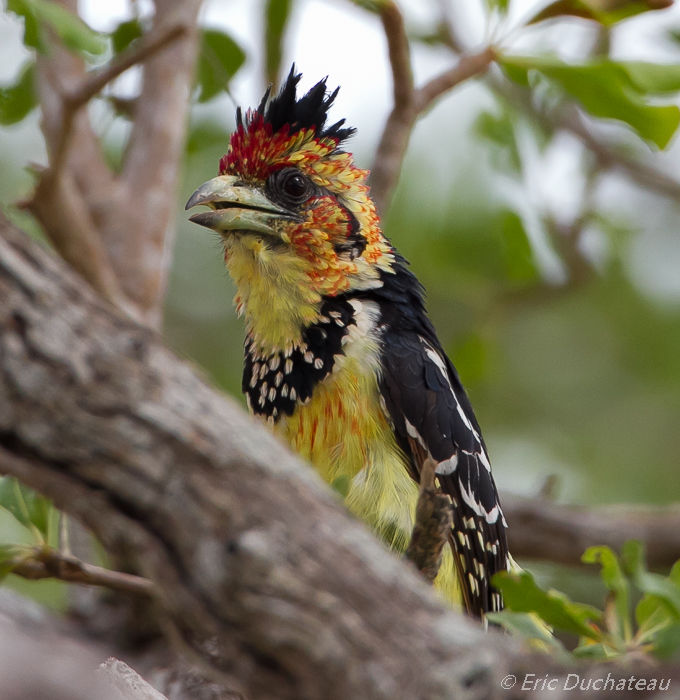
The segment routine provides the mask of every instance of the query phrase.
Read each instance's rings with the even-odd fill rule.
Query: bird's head
[[[381,233],[378,217],[366,183],[368,172],[355,166],[351,155],[340,147],[355,130],[344,126],[344,119],[327,127],[327,113],[339,90],[328,95],[324,79],[298,100],[296,93],[300,77],[293,68],[279,93],[271,98],[268,90],[256,111],[248,110],[244,118],[237,110],[237,127],[231,138],[227,154],[220,160],[220,175],[199,187],[189,199],[186,209],[205,204],[211,210],[192,215],[191,221],[219,232],[224,242],[226,264],[238,287],[237,305],[245,314],[251,331],[266,345],[280,347],[295,341],[299,330],[316,320],[324,297],[381,286],[380,271],[389,272],[394,259],[392,247]]]

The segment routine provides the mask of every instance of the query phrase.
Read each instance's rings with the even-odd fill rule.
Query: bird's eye
[[[313,193],[314,189],[314,185],[296,168],[286,168],[275,172],[269,177],[266,183],[267,194],[287,206],[299,206],[309,199]]]
[[[295,199],[297,199],[303,196],[307,193],[307,183],[305,178],[300,174],[294,174],[287,178],[286,178],[283,184],[283,188],[286,194]]]

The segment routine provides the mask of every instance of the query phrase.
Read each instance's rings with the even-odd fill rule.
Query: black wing
[[[383,338],[383,374],[381,378],[380,391],[400,446],[411,459],[414,477],[418,478],[424,460],[430,456],[437,464],[435,475],[440,489],[451,497],[453,504],[453,527],[450,539],[467,611],[476,616],[503,608],[501,595],[490,586],[490,579],[495,573],[508,568],[508,551],[504,520],[483,439],[471,406],[455,369],[433,337],[427,338],[413,330],[387,330]]]

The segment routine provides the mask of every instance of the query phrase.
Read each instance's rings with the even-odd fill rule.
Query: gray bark
[[[510,637],[484,632],[481,626],[448,609],[414,570],[387,550],[350,516],[315,474],[234,402],[212,390],[189,364],[174,357],[154,332],[136,324],[100,298],[62,262],[43,250],[0,216],[0,472],[9,473],[48,496],[91,529],[110,553],[127,556],[158,587],[157,610],[169,638],[182,646],[188,659],[200,658],[216,679],[249,698],[312,700],[397,700],[525,697],[519,687],[505,691],[499,681],[510,673],[522,681],[525,673],[563,675],[567,672],[545,657],[524,656]]]
[[[342,505],[312,472],[233,402],[210,389],[189,364],[176,359],[153,332],[134,323],[97,297],[76,275],[5,221],[0,226],[0,468],[52,498],[91,529],[110,552],[130,557],[141,573],[158,584],[161,605],[175,636],[211,665],[223,681],[252,698],[391,698],[440,698],[492,692],[512,657],[510,640],[485,635],[481,627],[444,607],[424,581],[380,544],[346,513]]]

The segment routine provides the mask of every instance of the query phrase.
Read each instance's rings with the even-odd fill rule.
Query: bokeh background
[[[482,426],[500,489],[533,496],[549,476],[558,476],[558,500],[579,504],[628,503],[663,504],[680,500],[680,203],[630,183],[625,174],[598,170],[578,139],[527,120],[483,81],[473,81],[445,96],[417,125],[385,230],[427,288],[429,309],[443,343],[463,378]],[[196,186],[215,175],[234,123],[235,105],[256,105],[265,89],[262,0],[209,0],[203,10],[203,25],[223,29],[242,49],[246,59],[223,95],[193,108],[181,191],[177,199],[178,229],[163,332],[170,346],[205,369],[217,386],[240,398],[243,328],[232,307],[233,287],[223,267],[217,237],[189,223],[182,206]],[[293,3],[284,41],[283,72],[295,61],[306,88],[327,75],[329,87],[342,86],[331,116],[359,128],[351,146],[360,166],[369,167],[391,104],[391,81],[384,34],[377,17],[346,1],[299,0]],[[513,1],[507,20],[489,23],[483,1],[451,2],[451,15],[467,47],[481,46],[492,35],[518,55],[549,51],[567,60],[588,56],[598,36],[594,23],[572,18],[515,30],[539,2]],[[31,190],[30,163],[46,164],[37,110],[21,123],[0,128],[0,204],[23,227],[40,237],[35,223],[11,205]],[[615,26],[610,32],[610,56],[618,59],[680,63],[680,7],[639,15]],[[0,86],[12,82],[27,54],[21,42],[22,23],[13,15],[0,11]],[[658,167],[680,177],[679,147],[675,141],[658,153],[621,124],[599,122],[593,127],[629,146],[631,152],[654,157]],[[580,600],[595,600],[601,593],[590,574],[543,565],[531,566],[543,584],[554,585]],[[91,115],[114,163],[120,153],[128,128],[103,99],[91,105]],[[131,15],[132,7],[122,0],[81,2],[81,15],[95,29],[108,32]],[[427,40],[413,44],[414,73],[418,84],[451,66],[451,53]],[[438,2],[401,1],[411,35],[427,37],[442,10]],[[580,220],[575,248],[587,270],[582,279],[572,279],[558,242]],[[56,606],[64,603],[61,584],[9,582]],[[134,69],[113,84],[116,96],[134,96],[140,77]],[[13,541],[23,536],[11,518],[0,518],[0,541]],[[140,1],[135,7],[143,15],[152,9]]]

